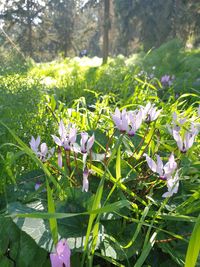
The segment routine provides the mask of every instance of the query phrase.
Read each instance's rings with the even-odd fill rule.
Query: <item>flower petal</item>
[[[55,135],[51,135],[55,143],[59,146],[63,146],[63,144],[61,140],[56,136]]]
[[[94,134],[88,139],[87,146],[87,151],[88,153],[91,149],[94,143],[95,139]]]
[[[157,166],[154,160],[153,160],[146,154],[143,155],[146,157],[146,160],[149,167],[153,172],[157,172]]]

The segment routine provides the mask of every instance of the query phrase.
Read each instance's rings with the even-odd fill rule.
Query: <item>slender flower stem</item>
[[[113,137],[116,132],[116,128],[111,136],[110,136],[106,145],[106,150],[104,159],[105,165],[106,166],[107,165],[106,158],[106,157],[108,153],[109,145],[111,142]]]
[[[70,175],[72,171],[71,172],[70,159],[70,150],[65,150],[66,160],[66,164],[68,168]]]
[[[139,144],[135,150],[135,152],[133,152],[130,158],[133,157],[134,153],[137,153],[139,149],[143,144],[146,136],[148,133],[150,124],[148,124],[148,125],[145,132],[144,137],[143,135],[142,139]]]
[[[149,142],[148,142],[143,150],[143,152],[137,160],[138,162],[140,160],[144,153],[144,152],[149,145],[152,139],[155,132],[156,128],[154,128],[153,132],[150,138]],[[137,163],[134,167],[133,165],[133,169],[135,169],[135,168],[137,165]]]
[[[55,114],[51,108],[47,105],[46,106],[49,110],[53,116],[57,123],[58,125],[59,123],[58,119],[57,119]]]
[[[74,150],[74,155],[75,167],[76,171],[78,169],[77,156],[75,151]]]

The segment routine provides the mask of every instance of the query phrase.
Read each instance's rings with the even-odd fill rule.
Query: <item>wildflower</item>
[[[115,112],[112,116],[114,122],[116,126],[122,133],[126,133],[130,136],[134,136],[135,132],[138,130],[141,125],[142,121],[142,110],[128,111],[127,113],[126,109],[123,109],[121,113],[117,107],[115,111]]]
[[[89,177],[89,169],[88,171],[87,167],[85,167],[83,173],[83,181],[82,192],[88,192],[89,186],[88,175]]]
[[[40,136],[36,137],[38,138],[36,139],[32,136],[31,140],[29,144],[30,144],[31,148],[38,157],[44,162],[50,158],[53,154],[54,152],[54,148],[52,148],[49,150],[46,143],[42,143],[41,146],[40,143]],[[40,144],[40,151],[39,148],[39,147]]]
[[[64,147],[65,150],[71,150],[72,146],[76,141],[77,130],[73,127],[72,128],[70,123],[68,126],[68,127],[67,131],[66,129],[62,120],[61,119],[59,126],[59,132],[60,138],[54,135],[51,135],[54,141],[58,146],[63,147]]]
[[[168,85],[168,87],[172,85],[173,84],[174,76],[171,77],[170,75],[165,75],[161,77],[161,83],[163,87],[167,87]]]
[[[159,115],[161,112],[161,110],[157,110],[155,106],[154,108],[154,104],[152,104],[149,102],[146,106],[141,108],[142,110],[142,116],[143,120],[145,120],[147,122],[151,122],[157,119]]]
[[[176,112],[173,112],[172,116],[173,120],[172,119],[173,128],[177,130],[178,132],[180,130],[180,126],[181,126],[185,123],[187,119],[185,117],[179,118],[178,117]]]
[[[198,117],[200,117],[200,104],[197,110],[198,114]]]
[[[163,161],[161,159],[159,155],[157,155],[157,162],[156,162],[152,159],[146,154],[143,155],[147,158],[146,159],[147,163],[150,169],[154,172],[159,174],[160,179],[164,180],[168,179],[175,170],[177,167],[177,163],[175,161],[173,152],[169,158],[168,162],[164,165],[163,166]]]
[[[123,109],[121,113],[117,107],[115,110],[115,113],[111,115],[114,122],[117,128],[122,132],[126,132],[128,129],[128,115],[126,111],[126,109]]]
[[[81,152],[84,153],[89,153],[94,143],[95,138],[94,137],[94,133],[89,139],[89,137],[88,133],[84,132],[82,132],[81,135],[81,142],[80,140],[81,148]]]
[[[42,183],[38,182],[35,184],[35,189],[36,191],[40,188],[41,184]]]
[[[39,145],[40,143],[40,136],[39,136],[35,139],[32,135],[31,140],[29,143],[32,150],[37,154]]]
[[[133,111],[128,112],[128,127],[129,125],[127,132],[129,136],[134,136],[137,130],[138,130],[142,123],[142,111],[141,109],[137,112],[138,111],[132,112]]]
[[[161,196],[165,198],[167,197],[171,197],[174,194],[178,192],[179,184],[179,178],[178,171],[176,172],[174,177],[170,176],[167,180],[167,185],[168,191]]]
[[[180,131],[177,131],[177,129],[172,129],[172,134],[174,138],[177,143],[178,147],[182,153],[184,153],[190,148],[191,148],[195,140],[196,135],[198,134],[198,129],[194,126],[196,125],[192,124],[190,130],[185,132],[183,136],[180,135]]]
[[[65,266],[66,267],[70,267],[70,260],[71,252],[66,240],[67,239],[63,239],[59,241],[56,246],[56,252],[50,254],[50,258],[52,267],[61,267]]]

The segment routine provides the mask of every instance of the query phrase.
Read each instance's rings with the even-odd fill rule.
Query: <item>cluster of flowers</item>
[[[171,197],[173,194],[178,192],[179,182],[179,180],[178,169],[175,173],[175,171],[177,168],[177,164],[175,161],[173,153],[169,158],[168,162],[164,165],[159,155],[157,155],[157,163],[146,154],[143,155],[147,158],[146,159],[147,163],[150,169],[154,172],[158,174],[160,179],[165,180],[166,180],[167,184],[168,191],[163,194],[162,197]]]
[[[198,135],[199,131],[199,125],[191,122],[190,127],[188,130],[186,126],[184,128],[184,124],[187,123],[187,118],[181,118],[180,120],[175,112],[173,114],[172,129],[168,127],[169,131],[170,132],[177,143],[177,145],[180,151],[183,153],[187,152],[188,149],[191,148],[194,142],[196,136]],[[200,113],[200,108],[198,108],[198,113]],[[200,117],[200,114],[198,114],[199,115]]]
[[[88,175],[89,177],[89,171],[86,164],[87,156],[90,152],[94,143],[95,140],[94,133],[90,138],[87,132],[82,132],[81,135],[80,146],[76,143],[77,135],[77,130],[73,125],[69,124],[67,128],[65,126],[62,120],[61,120],[59,124],[58,133],[59,131],[59,137],[52,135],[52,137],[54,141],[58,146],[59,147],[58,152],[58,165],[61,169],[62,167],[62,148],[66,151],[74,151],[75,153],[79,153],[83,154],[83,184],[82,191],[86,191],[87,192],[89,188]],[[44,162],[50,158],[53,155],[55,148],[49,149],[46,143],[42,143],[40,146],[40,137],[39,135],[36,139],[32,136],[30,143],[30,147],[39,158]],[[38,183],[35,188],[38,189],[40,185]]]
[[[65,151],[73,151],[76,153],[81,153],[83,156],[83,185],[82,190],[87,192],[89,187],[88,176],[90,172],[86,165],[87,155],[90,153],[95,140],[94,133],[90,138],[87,132],[82,132],[81,135],[80,146],[76,143],[77,135],[77,130],[74,126],[70,124],[66,127],[61,119],[58,130],[59,137],[52,135],[53,140],[58,146],[58,164],[62,169],[62,148]],[[136,132],[140,127],[143,122],[149,123],[157,119],[161,111],[156,109],[155,105],[148,103],[145,107],[141,106],[140,109],[132,111],[127,111],[124,108],[121,112],[117,107],[114,114],[111,114],[112,118],[117,129],[122,133],[130,136],[134,136]],[[146,160],[149,167],[154,173],[157,173],[160,179],[166,181],[168,191],[161,196],[165,198],[169,197],[178,192],[179,182],[179,171],[173,153],[169,157],[168,161],[164,165],[160,156],[156,154],[157,160],[156,162],[145,153]],[[179,119],[176,113],[173,113],[172,128],[168,129],[177,143],[177,145],[181,152],[184,153],[192,146],[199,131],[197,124],[191,123],[189,130],[185,130],[184,124],[188,122],[186,118]],[[50,254],[50,258],[52,267],[70,267],[70,258],[71,252],[66,240],[62,238],[57,244],[54,252]],[[41,143],[39,135],[36,139],[32,136],[30,143],[31,148],[38,157],[44,162],[52,156],[54,152],[54,148],[48,150],[47,143]],[[200,118],[200,104],[197,111]]]
[[[155,106],[150,103],[149,103],[144,107],[140,107],[140,109],[138,110],[130,111],[126,111],[126,109],[123,109],[121,113],[117,107],[114,112],[116,113],[112,114],[112,118],[118,130],[123,133],[127,133],[130,136],[134,136],[136,132],[140,127],[143,121],[147,122],[151,122],[157,119],[161,111],[162,110],[157,110]]]
[[[141,107],[139,110],[131,111],[122,110],[121,112],[116,108],[115,112],[112,116],[115,125],[120,132],[126,133],[130,136],[134,136],[134,135],[141,125],[143,121],[150,122],[156,120],[161,112],[161,110],[157,110],[155,106],[150,103],[148,103],[145,107]],[[178,192],[179,182],[179,171],[174,172],[177,168],[177,164],[175,161],[173,153],[169,158],[168,162],[164,165],[159,155],[157,155],[157,163],[152,159],[145,153],[146,160],[149,167],[152,171],[159,174],[160,179],[166,180],[168,191],[161,196],[164,197],[171,197],[173,194]],[[192,123],[189,130],[183,132],[179,125],[183,125],[186,122],[187,118],[178,119],[176,112],[173,113],[172,129],[169,128],[169,130],[172,135],[177,143],[177,145],[181,152],[184,153],[192,146],[199,131],[198,129],[199,125]],[[200,118],[200,104],[197,111]]]
[[[88,191],[89,187],[89,183],[88,178],[90,171],[87,167],[86,161],[87,157],[90,153],[95,140],[94,133],[90,138],[87,132],[82,132],[81,135],[80,146],[76,143],[77,135],[77,130],[71,123],[66,127],[61,119],[58,130],[59,137],[52,135],[53,140],[58,146],[58,164],[61,169],[62,167],[62,148],[66,151],[73,151],[76,153],[81,153],[83,156],[83,182],[82,191]],[[145,107],[141,106],[140,109],[132,111],[127,111],[124,108],[121,112],[118,108],[115,109],[115,113],[111,115],[117,129],[122,133],[126,133],[130,136],[134,136],[136,132],[140,127],[143,122],[149,123],[157,119],[162,110],[157,110],[154,104],[148,103]],[[177,143],[177,145],[181,152],[184,153],[192,146],[199,131],[198,124],[191,123],[190,129],[186,130],[183,126],[187,120],[186,118],[179,119],[175,111],[173,114],[172,128],[167,127]],[[163,167],[162,161],[157,154],[157,164],[146,154],[143,155],[146,156],[147,164],[152,171],[158,173],[160,178],[167,181],[168,192],[163,195],[162,197],[171,196],[178,191],[178,171],[174,174],[176,164],[174,160],[174,154],[171,155],[167,164]],[[36,139],[32,136],[30,143],[31,148],[38,157],[44,162],[52,156],[54,152],[54,148],[48,149],[46,142],[40,145],[40,135]],[[200,104],[197,111],[200,118]],[[37,184],[36,189],[40,188]],[[165,170],[163,174],[161,170]]]

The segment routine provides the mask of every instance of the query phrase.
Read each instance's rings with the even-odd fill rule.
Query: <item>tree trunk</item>
[[[28,53],[30,57],[33,57],[33,53],[32,40],[32,28],[31,13],[31,1],[29,0],[27,0],[27,19],[28,35]]]
[[[104,21],[103,38],[103,64],[105,64],[107,63],[109,48],[109,36],[110,20],[110,0],[104,0]]]

